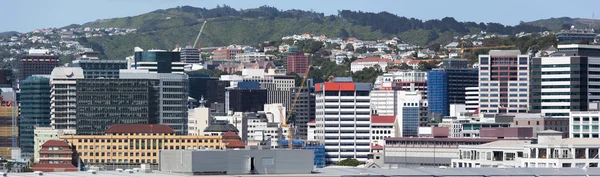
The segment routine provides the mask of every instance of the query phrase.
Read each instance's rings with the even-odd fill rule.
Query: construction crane
[[[287,135],[288,143],[288,148],[292,149],[293,148],[292,144],[293,132],[292,127],[288,125],[287,121],[289,120],[292,114],[296,104],[299,98],[301,90],[303,88],[311,68],[312,68],[312,64],[308,66],[308,70],[306,71],[304,75],[301,83],[296,92],[295,97],[287,113],[287,115],[285,119],[283,119],[283,114],[281,114],[282,118],[282,123],[281,121],[282,128],[286,128],[288,131],[288,137]],[[281,112],[281,107],[279,107],[279,111]]]
[[[453,50],[460,50],[460,56],[463,57],[464,57],[464,55],[465,51],[472,50],[493,49],[501,49],[512,48],[516,48],[516,46],[514,45],[506,45],[494,46],[490,46],[472,47],[466,47],[463,45],[467,42],[466,41],[462,41],[461,44],[461,48],[459,49],[450,49]]]
[[[195,48],[198,42],[204,27],[207,21],[204,21],[199,32],[195,41],[192,47],[193,48]]]

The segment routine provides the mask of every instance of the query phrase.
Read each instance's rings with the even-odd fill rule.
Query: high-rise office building
[[[13,87],[14,82],[16,78],[14,77],[12,69],[8,68],[2,68],[4,69],[0,69],[0,87],[6,88]]]
[[[128,61],[130,65],[129,64],[129,69],[142,70],[147,70],[154,73],[183,73],[185,63],[181,62],[180,52],[171,52],[164,50],[149,50],[145,51],[137,46],[134,50],[135,54],[133,58],[129,58],[133,61]]]
[[[51,108],[50,106],[51,112],[50,111],[51,119],[51,126],[56,129],[67,130],[75,130],[76,122],[76,80],[84,78],[83,70],[79,67],[56,67],[52,72],[50,76],[51,96],[50,100]]]
[[[18,146],[18,135],[17,120],[18,112],[19,108],[16,102],[16,94],[12,88],[1,88],[0,90],[1,94],[0,99],[0,157],[3,157],[5,159],[12,159],[12,149]]]
[[[33,75],[24,80],[20,84],[20,100],[19,100],[21,107],[19,119],[19,143],[23,157],[33,157],[34,151],[34,127],[46,127],[50,126],[50,79],[48,75]]]
[[[189,64],[193,64],[200,63],[201,59],[201,54],[199,49],[191,47],[192,46],[187,46],[183,48],[182,47],[180,51],[181,55],[181,62]]]
[[[81,54],[80,57],[73,61],[72,60],[73,67],[81,67],[83,70],[85,78],[118,78],[120,69],[127,69],[127,60],[100,60],[98,57],[99,53],[95,52],[87,52]]]
[[[288,72],[298,73],[302,74],[309,70],[308,69],[309,63],[308,56],[303,55],[303,53],[295,53],[287,56],[287,60],[286,67]]]
[[[309,85],[302,88],[299,93],[298,98],[296,102],[295,107],[293,107],[293,112],[295,113],[294,128],[295,128],[294,137],[296,139],[301,139],[306,140],[308,133],[308,122],[315,120],[315,93],[314,86]],[[292,102],[296,98],[296,94],[299,88],[293,88],[291,91],[291,96]]]
[[[423,97],[420,92],[402,91],[398,91],[397,95],[396,117],[396,121],[398,130],[394,132],[397,132],[396,137],[418,137],[418,128],[420,124],[423,107],[427,107],[427,102],[422,99]]]
[[[192,73],[188,73],[189,81],[189,96],[197,100],[201,100],[203,97],[206,102],[208,106],[213,103],[225,103],[225,88],[230,86],[230,81],[220,81],[219,78],[209,77],[211,76],[205,75]]]
[[[267,89],[255,88],[227,88],[225,96],[225,104],[226,110],[230,110],[234,112],[256,112],[264,110],[264,106],[267,102]]]
[[[531,90],[533,99],[531,104],[533,111],[540,112],[545,116],[549,116],[563,118],[568,118],[571,111],[587,111],[589,102],[600,102],[600,46],[592,45],[571,44],[569,45],[558,45],[558,51],[547,57],[533,58],[531,63],[532,71],[532,86]]]
[[[326,151],[326,161],[330,164],[335,163],[348,158],[353,158],[363,162],[367,162],[367,157],[370,152],[370,99],[369,95],[372,85],[371,83],[354,83],[351,78],[347,78],[337,77],[332,82],[320,83],[315,85],[316,95],[315,101],[316,127],[315,134],[316,140],[324,143]]]
[[[529,56],[521,54],[519,50],[491,50],[488,55],[479,55],[479,95],[480,99],[479,108],[479,113],[527,113],[529,109],[529,85],[530,81],[529,70]]]
[[[158,124],[159,94],[157,87],[159,83],[159,79],[77,79],[77,120],[76,129],[78,135],[103,135],[106,129],[115,124]]]
[[[59,56],[49,55],[47,50],[43,51],[34,50],[30,50],[29,54],[23,56],[19,59],[18,66],[18,79],[23,80],[32,75],[49,75],[55,67],[59,66],[60,64]]]
[[[427,86],[428,110],[429,112],[443,116],[449,116],[449,110],[450,104],[465,104],[465,87],[474,87],[478,86],[478,70],[474,69],[458,68],[452,68],[448,69],[442,68],[438,69],[434,69],[428,72]]]
[[[120,73],[119,79],[152,79],[159,80],[159,84],[156,88],[159,92],[159,98],[158,102],[159,108],[159,124],[167,125],[175,130],[176,134],[181,135],[187,134],[188,114],[187,116],[188,106],[188,78],[186,74],[172,73],[156,73],[148,71],[132,70],[121,70]]]

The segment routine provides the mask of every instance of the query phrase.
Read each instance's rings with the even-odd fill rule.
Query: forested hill
[[[452,40],[453,36],[484,31],[501,34],[513,34],[521,32],[539,32],[541,28],[528,25],[507,26],[496,23],[457,22],[453,17],[447,17],[440,20],[424,20],[402,17],[386,12],[375,13],[358,11],[342,10],[336,15],[327,16],[322,13],[298,10],[280,10],[274,7],[264,6],[258,8],[237,10],[225,5],[216,8],[210,9],[187,6],[158,10],[137,16],[99,20],[81,25],[84,26],[103,27],[138,28],[138,33],[134,35],[94,37],[79,41],[103,53],[108,59],[120,59],[132,54],[133,47],[171,49],[177,44],[183,45],[194,41],[203,21],[208,21],[200,40],[202,46],[220,46],[234,44],[246,44],[251,45],[271,40],[277,40],[284,36],[296,34],[309,33],[331,37],[355,37],[365,40],[375,40],[385,38],[397,37],[409,43],[419,45],[425,45],[436,42],[441,43]]]

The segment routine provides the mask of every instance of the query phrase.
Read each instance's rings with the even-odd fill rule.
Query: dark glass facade
[[[235,112],[256,112],[264,110],[264,106],[267,102],[267,89],[240,89],[236,88],[227,90],[226,96],[228,100],[226,103],[229,109]]]
[[[23,156],[29,157],[33,157],[34,149],[34,127],[50,127],[50,81],[49,77],[33,75],[27,78],[19,84],[21,92],[19,98],[21,107],[19,121],[19,142]]]
[[[230,82],[226,81],[221,81],[217,78],[212,78],[207,75],[197,74],[188,74],[189,82],[189,96],[197,100],[199,100],[203,97],[207,104],[214,103],[225,103],[225,88],[230,86]]]
[[[478,70],[454,70],[436,69],[428,72],[427,86],[428,108],[428,112],[445,116],[449,116],[449,110],[450,104],[465,104],[465,87],[478,87]]]
[[[0,69],[0,87],[4,87],[7,88],[12,87],[14,79],[12,70],[10,69]]]
[[[119,69],[127,69],[127,60],[94,60],[84,59],[80,59],[73,61],[73,67],[81,67],[83,70],[85,78],[119,78]]]
[[[76,128],[77,134],[84,135],[102,135],[108,127],[114,124],[157,124],[159,121],[158,109],[159,103],[158,104],[159,91],[155,86],[159,84],[159,80],[151,79],[77,79],[77,124]]]
[[[34,55],[26,55],[21,57],[19,61],[18,68],[19,72],[18,73],[18,79],[23,80],[30,76],[35,75],[50,75],[52,71],[55,67],[60,65],[59,56],[42,55],[38,56]]]
[[[164,73],[183,72],[183,68],[181,71],[174,71],[172,68],[174,62],[181,62],[180,52],[155,51],[145,51],[143,52],[135,52],[134,60],[134,68],[141,67],[155,67],[155,69],[150,69],[151,72]],[[143,64],[139,62],[157,62],[154,64]]]

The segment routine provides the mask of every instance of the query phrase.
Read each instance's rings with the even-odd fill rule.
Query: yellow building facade
[[[225,149],[221,136],[199,136],[175,135],[175,132],[166,125],[140,125],[127,125],[130,126],[143,126],[141,127],[114,127],[122,125],[114,125],[106,131],[106,135],[66,135],[59,137],[67,141],[72,147],[76,149],[80,157],[82,163],[90,165],[96,165],[100,166],[107,165],[128,165],[149,164],[154,165],[158,164],[158,155],[160,150],[197,149]],[[154,126],[154,128],[149,128],[146,126]]]
[[[13,138],[18,139],[18,127],[13,127],[13,121],[12,116],[18,116],[18,107],[15,105],[13,108],[12,101],[7,101],[0,97],[0,157],[7,159],[12,159],[13,142]],[[14,128],[14,133],[13,131]]]

